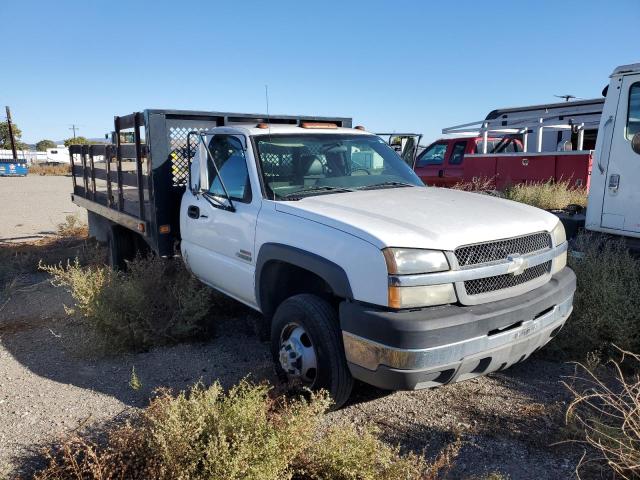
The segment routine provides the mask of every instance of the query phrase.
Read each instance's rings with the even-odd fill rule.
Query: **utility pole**
[[[69,129],[73,131],[73,137],[75,140],[76,136],[76,130],[79,130],[79,128],[74,124],[73,123]]]
[[[6,114],[7,118],[8,130],[11,146],[13,157],[14,162],[17,162],[18,158],[17,157],[17,153],[16,149],[14,136],[12,124],[11,114],[9,106],[6,106]]]

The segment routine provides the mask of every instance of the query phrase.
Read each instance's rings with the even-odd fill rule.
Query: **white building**
[[[43,163],[66,164],[70,164],[69,151],[65,145],[59,145],[52,148],[48,148],[45,152],[22,150],[17,150],[17,156],[19,160],[25,160],[29,163]],[[13,160],[13,152],[9,149],[0,149],[0,160]]]

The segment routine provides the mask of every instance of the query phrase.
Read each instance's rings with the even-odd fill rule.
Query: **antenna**
[[[271,144],[272,141],[271,136],[271,127],[269,109],[269,104],[268,85],[265,84],[265,97],[266,103],[267,123],[268,127],[269,143]],[[273,167],[273,162],[271,165],[271,170],[272,178],[274,174]],[[273,195],[273,201],[275,201],[275,192],[271,188]]]
[[[265,85],[265,93],[266,107],[267,119],[267,123],[269,127],[269,134],[271,133],[270,130],[270,123],[269,104],[268,85]]]

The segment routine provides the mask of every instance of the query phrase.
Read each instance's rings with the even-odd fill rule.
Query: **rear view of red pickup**
[[[574,187],[588,187],[592,161],[592,151],[524,152],[522,141],[508,137],[486,139],[487,145],[485,150],[483,137],[464,137],[438,140],[430,145],[415,159],[414,170],[424,183],[431,186],[451,187],[460,183],[477,182],[491,179],[496,189],[502,189],[510,185],[522,183],[554,181],[568,181]]]

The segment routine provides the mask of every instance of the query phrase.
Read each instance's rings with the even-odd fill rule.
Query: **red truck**
[[[427,185],[449,187],[459,183],[474,182],[492,180],[496,189],[501,189],[514,184],[532,182],[544,182],[550,180],[567,180],[574,186],[588,188],[592,162],[592,151],[525,152],[523,144],[519,139],[510,137],[497,138],[480,136],[440,139],[430,145],[415,158],[414,170]],[[483,144],[485,137],[487,142],[486,151]]]

